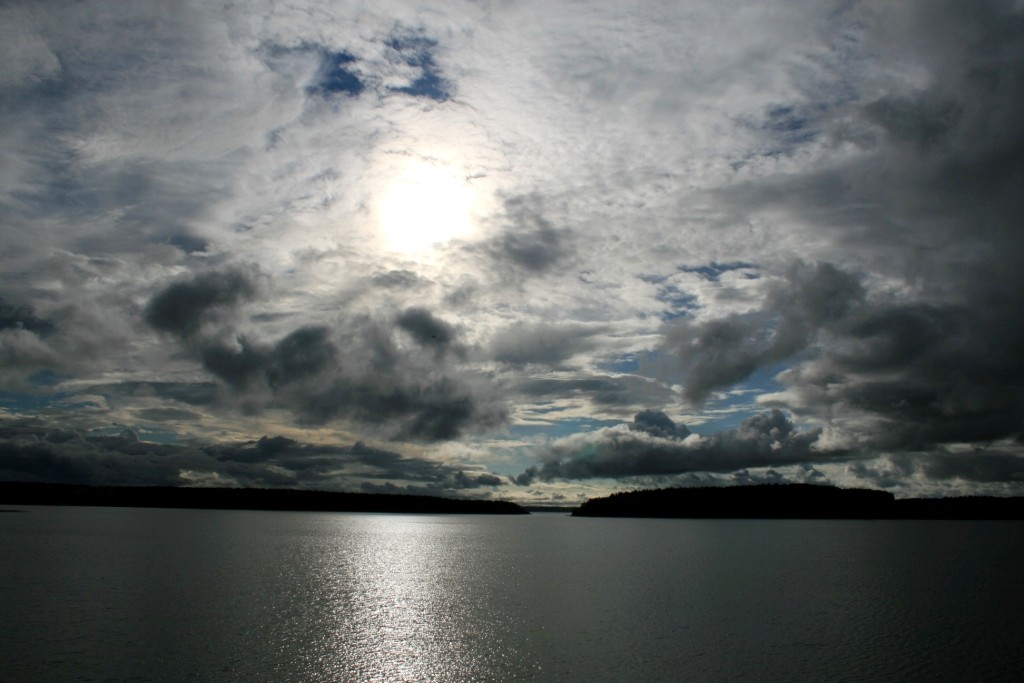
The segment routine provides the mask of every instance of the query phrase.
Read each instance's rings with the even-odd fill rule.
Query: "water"
[[[541,513],[526,517],[440,516],[34,507],[0,515],[0,681],[413,681],[1020,680],[1024,674],[1024,525],[1018,522],[979,522],[591,519]]]

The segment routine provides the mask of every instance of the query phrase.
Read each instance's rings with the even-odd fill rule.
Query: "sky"
[[[621,489],[791,481],[886,489],[898,496],[1024,495],[1024,3],[1005,1],[614,1],[124,2],[43,0],[0,6],[0,480],[130,485],[253,486],[412,493],[566,505]]]

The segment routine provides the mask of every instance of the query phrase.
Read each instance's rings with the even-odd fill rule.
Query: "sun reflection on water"
[[[313,649],[319,661],[307,661],[305,669],[328,680],[387,681],[429,681],[498,680],[497,672],[508,669],[503,660],[515,654],[497,646],[502,640],[502,615],[495,612],[493,599],[474,589],[473,578],[466,576],[464,559],[475,539],[461,532],[464,526],[447,518],[367,515],[345,517],[343,522],[349,526],[332,562],[322,564],[321,586],[329,586],[329,609],[321,612],[326,618],[321,632],[326,641]]]

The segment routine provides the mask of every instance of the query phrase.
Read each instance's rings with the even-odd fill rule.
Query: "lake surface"
[[[25,512],[0,514],[0,681],[613,681],[1024,680],[1024,525],[1020,522],[578,519],[551,513],[505,517],[89,508],[24,507]]]

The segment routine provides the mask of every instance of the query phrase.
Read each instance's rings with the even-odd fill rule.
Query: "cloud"
[[[667,439],[685,439],[690,433],[686,425],[678,425],[662,411],[650,409],[645,409],[636,414],[633,423],[628,427],[634,431],[641,431],[656,437]]]
[[[505,414],[496,400],[446,370],[424,357],[403,353],[385,328],[370,321],[355,321],[360,329],[339,334],[346,343],[342,346],[326,327],[298,329],[270,347],[239,340],[238,349],[216,344],[203,349],[203,366],[233,387],[247,391],[246,397],[254,402],[249,409],[262,405],[287,408],[305,424],[320,425],[342,417],[383,429],[382,435],[405,439],[440,440],[455,438],[465,431],[500,424]]]
[[[56,352],[36,335],[24,329],[13,328],[0,331],[0,373],[8,385],[23,390],[23,383],[36,372],[62,368],[65,362]]]
[[[438,41],[425,35],[421,32],[405,30],[398,32],[387,40],[386,44],[391,53],[390,58],[391,63],[399,67],[400,72],[411,72],[406,75],[409,84],[390,86],[391,91],[426,98],[440,102],[450,99],[454,93],[454,86],[442,73],[435,59],[435,52],[439,49]]]
[[[1019,309],[1024,302],[1024,268],[1019,229],[1024,203],[1015,187],[1024,177],[1024,136],[1020,125],[1023,43],[1018,32],[1024,18],[1008,4],[942,6],[945,11],[914,3],[897,9],[874,9],[882,14],[870,23],[878,49],[923,66],[925,77],[850,108],[833,134],[844,144],[852,144],[860,150],[844,163],[736,188],[730,199],[734,206],[781,209],[789,220],[809,226],[859,269],[874,274],[875,283],[866,299],[825,328],[830,336],[816,350],[818,356],[780,374],[786,390],[763,400],[814,415],[845,419],[862,440],[884,450],[922,451],[940,444],[973,443],[984,448],[1000,439],[1017,437],[1024,429],[1020,414],[1024,404],[1024,367],[1016,350],[1024,341]],[[859,137],[849,134],[851,126],[864,133]]]
[[[829,330],[841,323],[864,298],[864,290],[857,278],[829,263],[810,265],[798,262],[788,269],[784,278],[770,287],[759,310],[745,313],[735,313],[705,321],[684,320],[673,327],[667,335],[667,349],[675,353],[685,374],[684,396],[699,404],[714,390],[730,387],[758,370],[795,356],[814,343],[819,332]]]
[[[383,429],[381,434],[395,438],[433,441],[457,438],[464,432],[497,425],[505,418],[499,400],[474,386],[470,376],[446,365],[443,354],[454,347],[454,329],[422,308],[409,308],[395,317],[393,327],[364,316],[344,320],[341,331],[322,325],[302,326],[270,345],[229,329],[204,330],[204,326],[254,295],[253,279],[238,271],[205,273],[187,281],[173,283],[153,296],[146,308],[144,318],[155,329],[169,332],[180,338],[208,372],[235,390],[246,411],[277,407],[291,411],[303,424],[320,425],[343,418]],[[400,347],[391,330],[407,332],[419,346],[434,353],[426,355]]]
[[[125,397],[133,401],[151,397],[197,407],[211,406],[218,401],[217,386],[213,381],[181,382],[158,382],[127,381],[108,384],[96,384],[92,386],[93,390],[106,395],[117,395]]]
[[[173,334],[184,339],[192,338],[200,332],[201,326],[219,314],[253,298],[256,292],[255,278],[251,274],[241,270],[230,270],[222,272],[202,273],[190,279],[173,283],[155,295],[148,304],[144,314],[145,321],[155,329]]]
[[[884,94],[840,104],[823,123],[828,142],[850,152],[827,165],[753,179],[722,190],[719,197],[738,220],[767,216],[788,226],[790,244],[816,239],[822,259],[814,278],[793,277],[762,292],[760,306],[746,312],[684,321],[668,338],[687,376],[686,396],[696,401],[783,361],[789,365],[777,377],[785,389],[762,396],[760,402],[826,421],[864,447],[899,452],[929,452],[945,444],[972,443],[984,450],[1023,432],[1024,368],[1015,350],[1024,340],[1019,312],[1024,288],[1019,223],[1024,204],[1014,186],[1024,175],[1024,139],[1017,121],[1021,107],[1022,39],[1007,27],[1021,27],[1022,16],[1008,5],[932,7],[912,2],[899,8],[867,7],[867,40],[885,56],[917,67],[881,88]],[[822,266],[833,270],[826,283]]]
[[[679,429],[661,411],[644,411],[635,416],[633,424],[574,435],[554,442],[540,457],[540,464],[527,469],[515,481],[522,486],[537,480],[649,477],[662,477],[693,472],[731,472],[743,469],[818,462],[842,457],[841,453],[825,454],[812,448],[820,434],[820,430],[799,431],[781,411],[771,410],[746,418],[737,429],[722,431],[706,437],[686,434],[685,427]]]
[[[599,343],[593,338],[607,331],[608,327],[567,323],[548,323],[526,324],[520,323],[503,327],[495,332],[489,344],[488,355],[496,361],[514,366],[537,365],[556,366],[578,354],[594,349]]]
[[[619,463],[606,445],[616,439],[648,469],[747,467],[757,450],[735,425],[775,408],[802,426],[778,443],[820,431],[813,450],[870,464],[877,457],[977,463],[994,481],[926,477],[924,466],[882,468],[908,485],[999,486],[1013,465],[987,467],[1022,438],[1024,406],[1024,250],[1020,249],[1024,196],[1024,14],[1016,2],[808,0],[777,6],[709,2],[569,5],[533,2],[420,6],[401,0],[311,12],[305,3],[226,5],[168,15],[152,5],[90,0],[53,7],[29,2],[0,9],[0,155],[0,396],[5,414],[46,418],[80,429],[129,421],[142,438],[182,439],[308,427],[362,440],[466,441],[465,476],[502,457],[505,472],[534,465],[527,445],[574,432],[590,418],[617,420],[656,405],[702,433],[676,440],[654,413],[599,439],[597,431],[570,437],[607,451],[607,472],[644,470]],[[460,194],[460,236],[418,250],[397,251],[380,222],[417,164],[440,170]],[[814,457],[793,444],[791,461],[774,451],[747,471],[748,477],[796,477]],[[236,476],[197,462],[182,466],[196,482]],[[601,469],[566,453],[564,468]],[[82,459],[119,457],[92,447]],[[612,485],[590,478],[572,491]]]
[[[852,477],[860,485],[931,496],[1000,495],[1019,495],[1020,482],[1024,477],[1024,458],[1017,447],[1002,444],[989,450],[969,450],[949,448],[939,448],[932,451],[890,454],[876,459],[853,462],[846,467],[844,475]]]
[[[1024,393],[1021,389],[1024,372],[1011,347],[1023,340],[1019,332],[984,314],[962,308],[908,305],[881,306],[863,313],[848,329],[844,345],[830,351],[812,366],[814,372],[799,368],[783,373],[781,379],[797,394],[818,393],[817,409],[854,409],[887,419],[872,436],[879,447],[906,450],[924,449],[938,443],[985,442],[1018,435],[1024,426],[1019,416],[1024,404]]]
[[[511,267],[520,274],[531,275],[540,275],[552,270],[561,262],[572,255],[568,231],[557,229],[543,213],[543,207],[535,197],[516,197],[505,200],[503,217],[504,227],[486,246],[487,252],[500,267]]]
[[[376,273],[371,277],[371,281],[375,286],[386,289],[402,290],[409,289],[426,284],[421,276],[411,270],[405,269],[397,269]]]
[[[169,407],[167,408],[146,408],[137,410],[136,415],[141,419],[147,421],[164,422],[197,422],[202,416],[198,413],[192,411]]]
[[[245,442],[210,442],[186,444],[161,444],[143,441],[127,430],[118,436],[104,436],[54,427],[38,421],[4,421],[0,422],[0,479],[18,481],[41,481],[83,484],[155,485],[200,485],[313,488],[332,490],[359,490],[369,486],[389,486],[395,492],[428,491],[434,495],[458,495],[461,491],[487,489],[503,484],[505,479],[485,471],[397,453],[358,442],[351,444],[312,444],[281,436],[267,437]]]
[[[628,408],[632,406],[658,400],[664,401],[672,398],[672,391],[659,382],[641,376],[574,373],[556,373],[551,375],[537,376],[520,379],[511,386],[514,392],[523,397],[549,400],[553,398],[572,399],[585,399],[595,407]]]
[[[0,330],[14,329],[19,330],[25,330],[41,337],[54,332],[55,326],[51,321],[38,317],[34,313],[32,307],[24,305],[15,306],[0,298]]]
[[[792,269],[784,283],[770,288],[759,310],[703,321],[683,321],[670,332],[667,341],[687,375],[683,395],[698,403],[714,391],[732,386],[758,371],[790,359],[793,364],[775,377],[786,389],[759,397],[763,404],[785,407],[804,415],[835,420],[849,419],[859,441],[879,449],[920,450],[942,443],[983,442],[1016,436],[1024,427],[1019,415],[1024,407],[1024,367],[1012,348],[1024,341],[1024,332],[1013,318],[996,316],[991,307],[900,301],[898,297],[867,298],[859,279],[828,264]],[[853,415],[865,416],[865,421],[854,421]]]
[[[443,353],[454,343],[455,333],[451,325],[433,316],[428,310],[417,307],[412,307],[399,314],[396,318],[396,325],[410,335],[416,342],[422,346],[435,349],[438,353]]]

